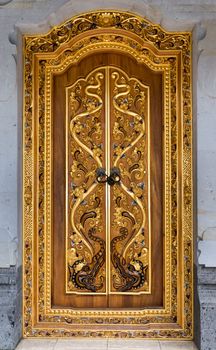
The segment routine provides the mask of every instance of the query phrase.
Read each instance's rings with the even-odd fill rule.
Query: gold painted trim
[[[109,290],[109,294],[115,295],[134,295],[151,294],[151,280],[152,270],[151,265],[152,267],[151,258],[151,234],[152,236],[151,227],[151,214],[150,191],[150,175],[151,171],[150,164],[150,150],[151,152],[150,143],[150,95],[149,90],[150,92],[150,87],[142,83],[138,79],[133,77],[129,78],[128,74],[118,67],[118,68],[114,66],[111,68],[115,69],[114,73],[117,72],[117,74],[120,72],[127,77],[128,82],[135,81],[144,88],[148,91],[147,96],[148,105],[147,110],[147,121],[144,122],[144,125],[147,124],[147,131],[148,129],[147,136],[148,142],[147,159],[148,169],[147,167],[148,179],[148,226],[149,227],[148,234],[148,240],[149,244],[147,250],[148,248],[148,258],[149,276],[149,280],[148,287],[145,291],[127,292],[117,292]],[[144,210],[143,205],[139,199],[135,195],[130,193],[122,182],[120,185],[124,192],[131,196],[132,199],[137,201],[138,204],[142,213],[144,222],[146,221],[146,215]],[[140,140],[145,133],[146,129],[145,125],[143,135],[141,132],[137,139],[134,140],[128,147],[124,149],[124,153],[125,153]],[[141,232],[142,224],[140,228],[132,240],[128,242],[128,244],[125,249],[125,253],[129,247]],[[116,167],[120,159],[122,154],[121,154],[114,160],[114,166]],[[128,113],[132,113],[129,110]],[[124,253],[123,255],[124,259],[125,257]],[[116,79],[119,80],[119,77]],[[118,94],[114,97],[118,96]],[[111,99],[110,102],[111,104]]]
[[[66,169],[65,173],[67,194],[66,192],[66,227],[65,231],[66,253],[67,258],[68,246],[68,234],[69,230],[68,217],[69,213],[68,206],[68,176],[69,172],[68,163],[68,142],[69,136],[68,129],[69,121],[68,98],[69,90],[82,81],[87,81],[90,76],[98,71],[105,70],[104,66],[103,68],[97,68],[90,72],[86,77],[87,78],[82,78],[78,79],[75,83],[70,86],[66,87],[66,137],[65,139],[66,143],[65,147],[66,147]],[[105,292],[98,292],[96,293],[92,292],[72,291],[68,289],[68,273],[67,260],[66,258],[65,266],[66,274],[65,272],[66,277],[65,282],[65,288],[66,294],[89,295],[104,295],[108,294],[107,283],[107,278],[108,274],[106,274],[106,288]],[[74,209],[74,213],[81,201],[82,201],[92,192],[97,185],[93,184],[85,194],[83,197],[78,199]],[[91,155],[97,162],[98,167],[102,167],[102,163],[99,157],[94,157],[93,153],[92,151]],[[93,254],[92,249],[83,235],[83,239],[91,254]],[[80,146],[89,153],[90,150],[82,143],[77,141]],[[72,226],[78,234],[82,235],[77,229],[75,223],[73,222]],[[72,212],[69,216],[73,216]],[[109,230],[108,232],[108,238],[109,236]],[[106,244],[107,251],[108,249]],[[105,78],[106,80],[106,73]],[[106,258],[107,260],[107,255]]]
[[[171,295],[169,290],[171,285],[170,283],[165,283],[165,288],[167,291],[165,301],[164,300],[165,308],[163,309],[152,309],[150,312],[148,308],[147,309],[131,311],[123,310],[125,311],[111,310],[113,311],[105,310],[99,310],[101,315],[126,315],[139,315],[143,314],[147,315],[158,314],[156,315],[165,314],[169,314],[171,306],[168,302],[168,297]],[[51,64],[50,60],[47,69],[47,74],[51,76],[56,73],[61,73],[59,72],[65,71],[70,64],[75,62],[82,57],[82,53],[84,56],[88,50],[90,52],[95,49],[95,45],[90,45],[89,49],[86,45],[83,53],[82,49],[78,51],[78,57],[74,56],[75,57],[68,56],[63,60],[61,65],[53,66]],[[148,66],[153,70],[158,71],[168,71],[168,64],[155,64],[150,61],[148,57],[146,57],[140,61],[144,62]],[[58,314],[60,310],[56,309],[51,309],[51,281],[50,274],[47,274],[47,278],[48,284],[46,290],[49,290],[47,300],[47,305],[49,305],[47,312]],[[96,48],[110,48],[114,49],[123,50],[124,46],[122,45],[120,46],[114,42],[107,42],[107,38],[105,35],[105,41],[100,47],[98,42]],[[68,314],[75,314],[75,310],[68,310],[62,309],[61,308],[61,313]],[[87,312],[80,310],[80,314],[94,316],[94,311],[89,311]],[[133,49],[130,50],[132,57],[141,58],[138,56],[136,57],[136,51]],[[168,267],[170,256],[170,252],[168,251],[166,259],[168,262],[164,262]],[[166,79],[164,83],[166,87],[169,81],[169,74],[165,75]],[[167,270],[166,267],[166,275],[169,276],[171,269]],[[167,116],[169,112],[165,106],[165,116]],[[148,294],[148,292],[139,292],[135,294]],[[51,260],[47,262],[47,266],[51,266]],[[51,231],[48,236],[51,241]],[[125,295],[132,294],[131,292],[129,293],[124,292]],[[169,97],[165,93],[166,101]],[[46,112],[50,115],[50,109]],[[51,89],[47,85],[46,89]],[[51,105],[51,99],[48,104]],[[85,294],[91,295],[91,292]],[[109,294],[118,294],[114,292]],[[170,282],[170,276],[168,280]]]
[[[140,313],[136,311],[130,312],[131,311],[127,312],[128,311],[124,312],[125,316],[127,314],[131,316],[133,314],[138,314]],[[48,292],[48,302],[50,305],[51,299],[51,290],[50,288],[50,292]],[[67,314],[72,312],[73,314],[73,311],[69,310],[61,310],[61,313],[65,312]],[[156,314],[158,314],[163,313],[163,309],[157,310],[157,309],[155,310]],[[53,313],[53,312],[58,313],[58,311],[59,310],[55,309],[49,311]],[[142,313],[147,314],[150,312],[142,309]],[[94,312],[89,312],[91,311],[87,312],[90,314],[94,314]],[[109,311],[107,311],[104,313],[109,314]],[[50,74],[52,71],[49,67]],[[50,102],[48,103],[50,106],[51,101],[50,99]],[[111,312],[112,315],[114,315],[114,312]],[[157,71],[159,68],[158,66],[157,69],[155,68]],[[153,313],[153,309],[150,314]],[[102,311],[101,311],[102,315],[104,312]],[[149,64],[148,61],[145,63]],[[119,314],[118,310],[116,313]],[[122,314],[122,311],[119,313]],[[47,277],[48,279],[48,274]],[[50,295],[50,300],[49,298]],[[51,288],[51,284],[50,287]],[[59,72],[59,69],[58,70]],[[50,272],[50,269],[49,270]]]
[[[106,132],[105,136],[106,152],[106,161],[105,159],[106,167],[106,173],[109,177],[110,173],[110,84],[109,67],[105,67],[105,120]],[[106,285],[107,295],[111,294],[110,293],[110,187],[106,181],[106,237],[106,275],[107,287]]]
[[[59,26],[52,28],[50,32],[44,35],[25,35],[24,40],[23,145],[23,296],[23,336],[28,337],[66,337],[70,336],[83,337],[130,337],[159,339],[163,338],[176,339],[191,339],[193,335],[193,265],[192,184],[192,136],[191,73],[191,32],[168,32],[138,16],[127,12],[109,10],[97,11],[76,16]],[[52,216],[49,206],[52,197],[47,190],[51,185],[49,181],[49,160],[45,160],[44,145],[47,158],[51,159],[48,123],[50,119],[50,106],[47,100],[51,98],[49,65],[56,67],[56,74],[60,63],[62,72],[69,63],[62,64],[73,47],[77,61],[91,51],[104,50],[108,49],[107,42],[110,50],[115,50],[134,55],[138,62],[144,62],[152,69],[164,68],[164,76],[170,80],[169,89],[169,99],[165,103],[166,113],[164,117],[169,117],[169,126],[165,125],[164,137],[165,173],[168,179],[164,189],[166,193],[164,202],[166,209],[164,216],[166,220],[165,229],[165,270],[171,278],[167,280],[165,298],[165,308],[161,310],[156,309],[129,311],[120,310],[112,311],[91,311],[51,309],[49,270],[47,263],[50,259],[50,250],[49,233],[45,229],[42,218],[45,213],[46,226],[48,230]],[[35,259],[35,240],[38,236],[38,253],[40,257],[40,264]],[[34,292],[36,276],[38,276],[36,296],[38,300],[38,311],[35,302]],[[35,96],[39,96],[38,114],[33,116],[36,106]],[[91,43],[93,35],[99,39],[99,43]],[[175,260],[183,268],[180,276]],[[38,133],[39,148],[37,144],[34,136]],[[36,169],[39,169],[40,179],[36,178]],[[94,319],[101,319],[101,324],[94,323]],[[40,91],[37,89],[37,80],[41,85]],[[44,99],[44,91],[46,91],[46,106]],[[44,143],[44,131],[46,136],[46,145]],[[158,315],[162,321],[158,324]],[[37,186],[39,193],[34,193]],[[131,43],[136,44],[132,49]],[[173,92],[175,86],[177,93]],[[182,221],[182,226],[177,225]]]
[[[86,82],[92,74],[94,74],[98,71],[104,71],[105,81],[105,131],[105,153],[106,174],[110,175],[110,171],[111,167],[110,162],[110,135],[111,131],[110,126],[110,106],[111,102],[110,85],[110,70],[115,68],[115,72],[120,72],[126,76],[129,81],[135,81],[140,85],[147,90],[147,116],[146,121],[148,138],[147,158],[148,168],[147,166],[148,180],[148,185],[147,189],[148,195],[148,243],[149,241],[148,250],[148,256],[149,278],[148,288],[142,291],[131,292],[125,292],[111,291],[110,287],[111,283],[111,277],[110,268],[111,264],[110,249],[110,237],[111,233],[110,218],[110,186],[106,183],[106,243],[106,292],[97,292],[98,295],[107,295],[111,294],[116,295],[134,295],[151,294],[151,277],[152,273],[151,266],[151,215],[150,192],[150,132],[150,87],[142,83],[137,78],[129,78],[126,72],[121,69],[114,66],[102,66],[104,67],[94,69],[84,78],[79,79],[71,85],[65,88],[66,94],[66,135],[65,139],[66,157],[66,165],[65,169],[66,187],[65,205],[66,209],[65,217],[66,223],[65,235],[66,249],[66,256],[67,258],[68,251],[68,235],[69,231],[68,216],[69,215],[68,202],[69,195],[68,190],[69,185],[68,176],[69,172],[68,161],[68,148],[69,132],[68,128],[69,122],[69,91],[75,87],[81,81]],[[68,271],[67,260],[69,259],[66,258],[65,267],[65,273],[66,277],[65,282],[65,288],[66,294],[89,295],[95,295],[96,293],[87,291],[80,291],[70,290],[68,287]],[[139,205],[145,219],[146,215],[144,212],[143,205],[135,195],[131,195],[123,184],[119,186],[134,199]],[[128,244],[125,249],[125,252],[141,232],[141,227],[135,236]],[[89,190],[85,195],[85,196],[79,199],[75,207],[74,212],[82,200],[83,201],[89,193]],[[134,144],[132,142],[129,148],[134,145],[144,134],[140,133],[139,137],[134,140]],[[117,166],[117,162],[119,161],[121,155],[119,155],[114,162],[114,166]],[[86,146],[79,141],[80,146],[81,146],[90,153]],[[97,156],[98,167],[102,167],[102,163]],[[74,227],[74,231],[78,232],[74,222],[73,222],[72,227]],[[83,238],[86,245],[91,251],[91,249],[83,236]],[[88,189],[92,192],[96,185],[94,185]],[[128,151],[127,147],[124,152],[124,153]],[[143,131],[146,132],[146,126]],[[51,106],[51,99],[49,103]],[[71,213],[70,216],[74,214]]]

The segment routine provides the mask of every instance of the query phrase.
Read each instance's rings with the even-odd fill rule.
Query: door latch
[[[115,184],[121,183],[120,182],[121,178],[120,176],[120,172],[119,168],[115,167],[113,167],[110,172],[110,175],[108,176],[104,168],[98,168],[96,171],[96,178],[99,183],[106,183],[106,182],[111,186],[113,186]]]

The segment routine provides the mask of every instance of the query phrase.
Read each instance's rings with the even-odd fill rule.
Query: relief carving
[[[23,282],[24,336],[37,337],[68,337],[72,336],[93,337],[166,338],[191,339],[193,335],[193,261],[192,212],[192,130],[191,97],[191,33],[170,33],[134,14],[118,11],[98,11],[75,17],[55,28],[45,35],[24,36],[24,67],[23,170],[24,174],[23,189],[23,238],[23,262],[24,268]],[[165,222],[165,256],[166,272],[164,309],[122,310],[79,311],[71,309],[52,309],[51,304],[51,269],[49,263],[51,259],[50,226],[50,178],[51,168],[49,156],[51,152],[50,139],[51,72],[61,72],[70,64],[91,51],[105,48],[131,54],[138,62],[144,62],[150,69],[164,71],[164,130]],[[104,240],[99,232],[94,230],[95,221],[103,219],[98,215],[102,207],[97,198],[101,198],[101,192],[90,198],[90,192],[86,212],[82,212],[81,201],[76,210],[81,225],[74,224],[76,228],[72,248],[68,262],[72,267],[72,275],[82,288],[90,294],[90,288],[104,288],[104,280],[96,280],[100,274],[103,278],[105,262],[95,267],[93,257],[99,253],[101,263],[104,258]],[[128,224],[122,225],[117,234],[112,238],[114,258],[115,289],[125,289],[134,278],[120,279],[126,266],[138,277],[140,270],[145,277],[143,288],[148,280],[148,269],[142,269],[148,265],[148,247],[135,236],[134,242],[130,241],[127,250],[123,254],[115,238],[130,235],[135,215],[128,207],[128,193],[116,183],[118,189],[122,208],[126,209],[127,216],[118,216]],[[88,148],[93,154],[92,166],[96,169],[103,158],[100,147],[90,145],[89,141],[79,144],[83,125],[71,123],[71,127],[77,139],[71,149],[77,148],[81,152],[73,155],[77,174],[85,181],[86,189],[76,182],[83,198],[94,180],[83,160],[89,153]],[[122,184],[128,177],[135,178],[137,166],[141,169],[140,156],[135,150],[131,164],[121,165],[125,157],[119,160]],[[116,102],[120,115],[116,119],[115,133],[121,138],[124,126],[118,108],[129,110],[131,101],[128,95],[128,108],[123,98]],[[121,330],[116,331],[116,324],[129,326],[138,324],[143,328],[127,331]],[[139,198],[146,188],[132,186],[131,194]],[[176,323],[179,313],[177,294],[178,289],[181,301],[181,325]],[[35,273],[34,247],[36,238],[38,242],[38,259]],[[72,94],[71,102],[76,112],[79,102]],[[96,121],[96,134],[100,135],[100,121]],[[91,325],[92,331],[84,330],[85,323]],[[39,77],[35,77],[34,65],[38,67]],[[122,151],[116,146],[116,160]],[[35,106],[34,95],[38,97],[38,110]],[[182,268],[180,276],[176,264],[181,264]],[[72,331],[70,326],[73,322],[78,327]],[[38,278],[37,285],[34,281],[36,271]],[[138,122],[138,128],[142,129],[144,124]],[[77,267],[73,265],[76,258],[79,262]],[[49,326],[44,326],[39,322],[48,322]],[[115,204],[117,209],[119,201],[116,196]],[[99,327],[100,323],[111,328]],[[84,266],[88,266],[88,270],[81,271]],[[38,134],[38,141],[35,136],[35,128]],[[104,187],[95,183],[98,189]],[[124,254],[129,258],[126,264]],[[72,289],[78,290],[72,283]],[[37,298],[37,307],[33,304]],[[178,127],[181,120],[182,128]],[[139,254],[142,250],[142,260]],[[56,50],[62,49],[61,53]]]

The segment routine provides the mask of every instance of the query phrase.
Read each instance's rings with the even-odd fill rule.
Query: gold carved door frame
[[[120,11],[98,11],[77,16],[54,28],[49,33],[42,35],[24,35],[23,40],[24,80],[23,103],[23,336],[28,337],[108,337],[192,339],[193,335],[193,258],[192,171],[192,113],[191,90],[191,32],[167,32],[160,27],[134,14]],[[163,172],[164,186],[163,193],[164,249],[164,308],[148,308],[141,310],[83,310],[52,308],[51,302],[52,226],[52,132],[52,83],[53,75],[64,71],[73,63],[77,62],[91,52],[103,52],[107,50],[124,53],[131,56],[151,69],[162,73],[164,97],[163,106],[163,124],[164,128],[163,149]]]

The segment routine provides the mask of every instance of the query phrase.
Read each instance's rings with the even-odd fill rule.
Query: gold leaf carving
[[[120,11],[97,11],[77,16],[54,28],[48,34],[35,36],[25,36],[24,45],[24,105],[23,128],[24,209],[23,216],[24,227],[23,242],[23,281],[24,337],[102,337],[191,339],[193,335],[193,250],[192,227],[192,129],[191,100],[191,33],[170,33],[136,15]],[[144,62],[150,69],[163,71],[164,75],[164,176],[165,186],[164,203],[165,271],[166,275],[164,309],[126,310],[94,310],[51,309],[51,270],[50,266],[51,256],[51,227],[50,223],[51,217],[50,209],[51,205],[51,166],[50,162],[51,146],[51,110],[51,74],[61,72],[69,65],[90,52],[102,49],[114,50],[132,55],[138,62]],[[135,270],[139,272],[139,265],[136,260],[136,249],[141,249],[142,242],[134,242],[130,245],[127,253]],[[35,270],[32,259],[36,236],[38,244],[38,262]],[[77,113],[78,104],[72,95],[71,102],[71,113]],[[181,326],[175,322],[179,314],[177,291],[181,302]],[[88,249],[82,263],[90,263],[92,254]],[[130,100],[127,104],[119,100],[119,105],[125,110],[130,109]],[[148,255],[145,249],[142,254],[143,265],[147,264]],[[127,331],[115,329],[117,325],[126,325]],[[117,142],[122,139],[121,132],[115,132]],[[94,156],[99,160],[104,157],[96,150]],[[126,206],[127,198],[122,189],[122,201]],[[176,264],[181,264],[182,268],[180,276]],[[120,148],[116,148],[116,159],[121,152]],[[38,108],[36,108],[34,96],[38,97]],[[74,253],[69,253],[70,262],[73,261]],[[91,325],[91,330],[83,329],[86,324]],[[115,127],[117,131],[122,120],[119,120]],[[97,135],[100,140],[100,126],[98,126]],[[72,176],[74,169],[69,169],[69,176]],[[90,208],[94,198],[88,200]],[[80,238],[78,236],[73,240],[78,243]],[[182,194],[182,206],[178,206]],[[71,323],[77,325],[72,331]],[[122,283],[118,276],[116,283]],[[134,194],[139,197],[141,190]],[[34,76],[38,68],[39,76]],[[90,180],[93,175],[89,169]],[[81,264],[75,268],[80,271]],[[38,275],[37,284],[33,283]],[[37,298],[37,307],[33,304]],[[49,323],[49,327],[45,327],[45,322]],[[181,121],[182,130],[178,127]],[[133,215],[137,215],[134,207]],[[124,173],[125,179],[129,172]],[[35,130],[38,136],[36,141]],[[104,328],[109,324],[109,329]],[[135,328],[138,323],[140,328]],[[44,322],[41,327],[40,322]]]

